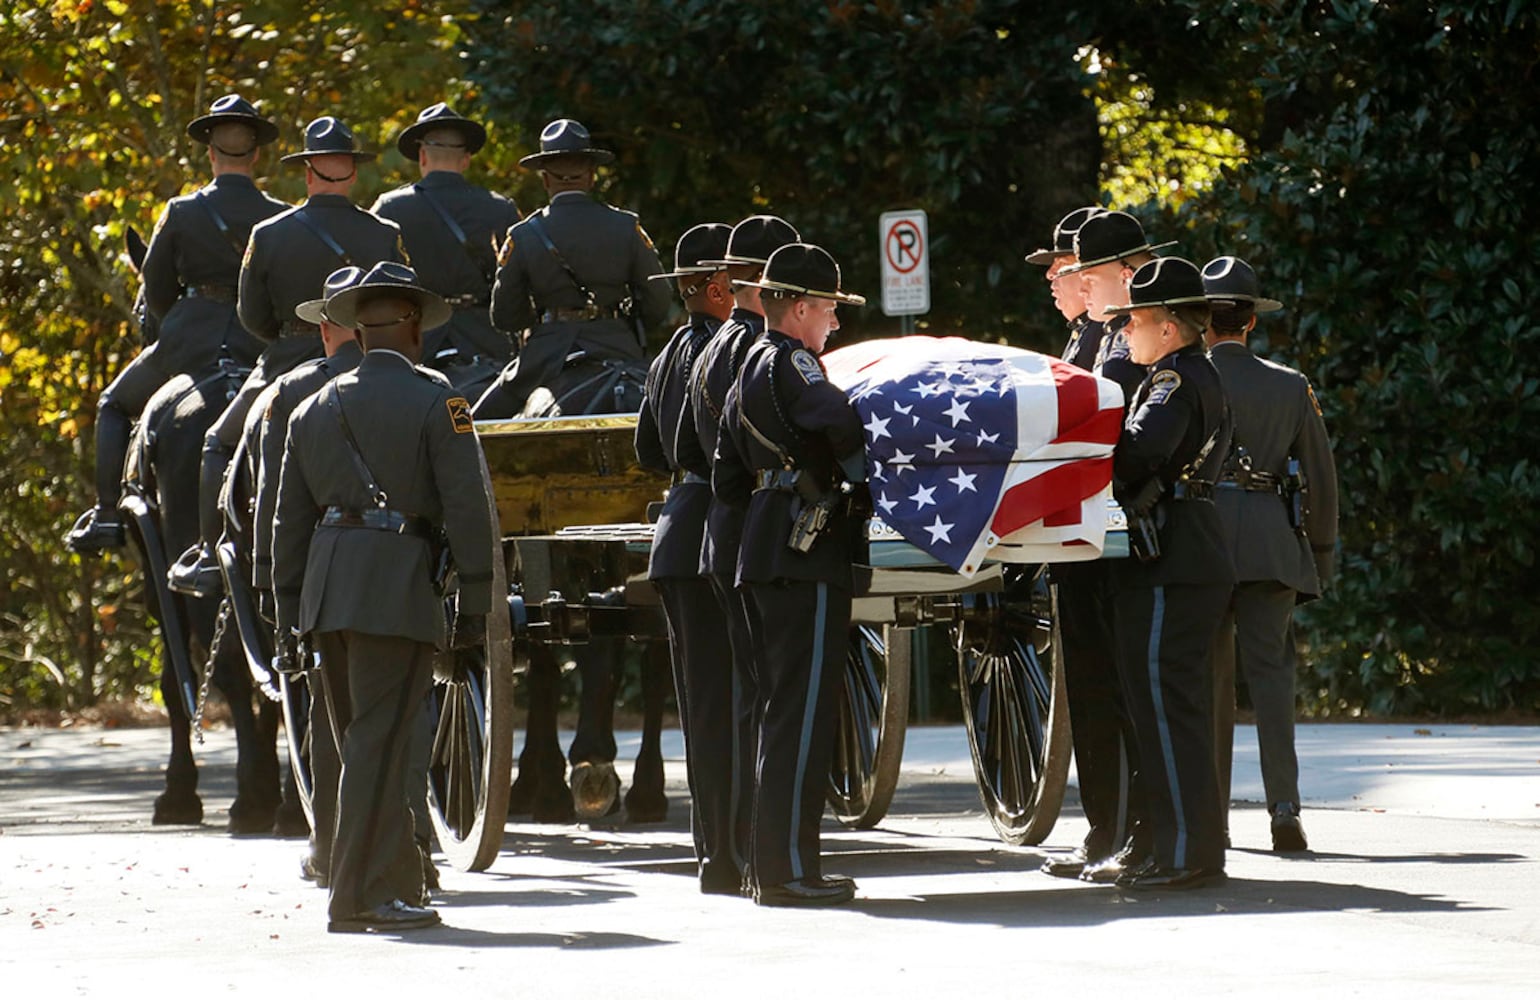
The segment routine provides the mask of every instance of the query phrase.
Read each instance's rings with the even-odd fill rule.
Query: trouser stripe
[[[1176,834],[1173,863],[1176,868],[1186,868],[1187,824],[1182,802],[1181,789],[1177,774],[1173,743],[1161,689],[1160,653],[1165,605],[1165,587],[1155,587],[1152,593],[1153,602],[1147,664],[1154,715],[1158,731],[1166,779],[1168,783],[1176,827]]]

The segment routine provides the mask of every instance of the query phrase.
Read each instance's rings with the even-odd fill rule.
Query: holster
[[[1128,526],[1128,536],[1130,551],[1142,562],[1152,562],[1158,560],[1161,554],[1157,522],[1155,516],[1157,503],[1165,493],[1165,487],[1158,477],[1151,477],[1124,505]]]
[[[1308,483],[1299,460],[1290,457],[1287,462],[1282,488],[1288,509],[1290,525],[1297,532],[1304,532],[1306,518],[1309,512],[1308,501]]]

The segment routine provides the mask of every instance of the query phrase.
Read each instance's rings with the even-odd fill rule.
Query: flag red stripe
[[[1056,360],[1050,366],[1055,385],[1058,409],[1058,436],[1050,443],[1060,443],[1070,440],[1085,440],[1079,430],[1081,426],[1095,415],[1099,407],[1099,389],[1096,379],[1074,365]]]
[[[1073,498],[1077,503],[1101,490],[1110,482],[1112,462],[1110,457],[1078,460],[1059,465],[1007,490],[1003,496],[991,524],[991,530],[998,536],[1003,536],[1063,509],[1067,500]]]

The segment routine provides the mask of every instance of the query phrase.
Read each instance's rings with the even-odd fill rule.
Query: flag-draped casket
[[[866,468],[877,516],[904,538],[965,576],[974,576],[987,559],[1014,562],[1076,561],[1099,558],[1105,535],[1113,449],[1121,426],[1123,399],[1119,385],[1044,354],[958,338],[909,337],[862,342],[823,356],[831,381],[847,392],[866,429]]]

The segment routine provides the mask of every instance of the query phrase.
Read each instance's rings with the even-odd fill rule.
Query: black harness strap
[[[528,226],[545,248],[552,256],[590,306],[595,304],[595,294],[584,284],[549,237],[544,228],[539,214],[531,214],[527,219]]]
[[[246,245],[237,237],[228,224],[216,209],[204,190],[200,190],[195,196],[195,200],[202,206],[218,230],[238,255],[244,255]]]
[[[382,510],[388,506],[388,496],[382,488],[378,486],[376,479],[364,460],[355,438],[340,403],[340,395],[335,381],[329,383],[325,391],[325,403],[335,416],[343,432],[350,457],[356,469],[366,486],[372,502]]]
[[[485,259],[478,255],[477,249],[469,237],[440,202],[421,183],[414,183],[411,188],[432,209],[457,241],[461,244],[470,259],[489,286],[493,283],[495,276],[495,268],[489,268]]]

